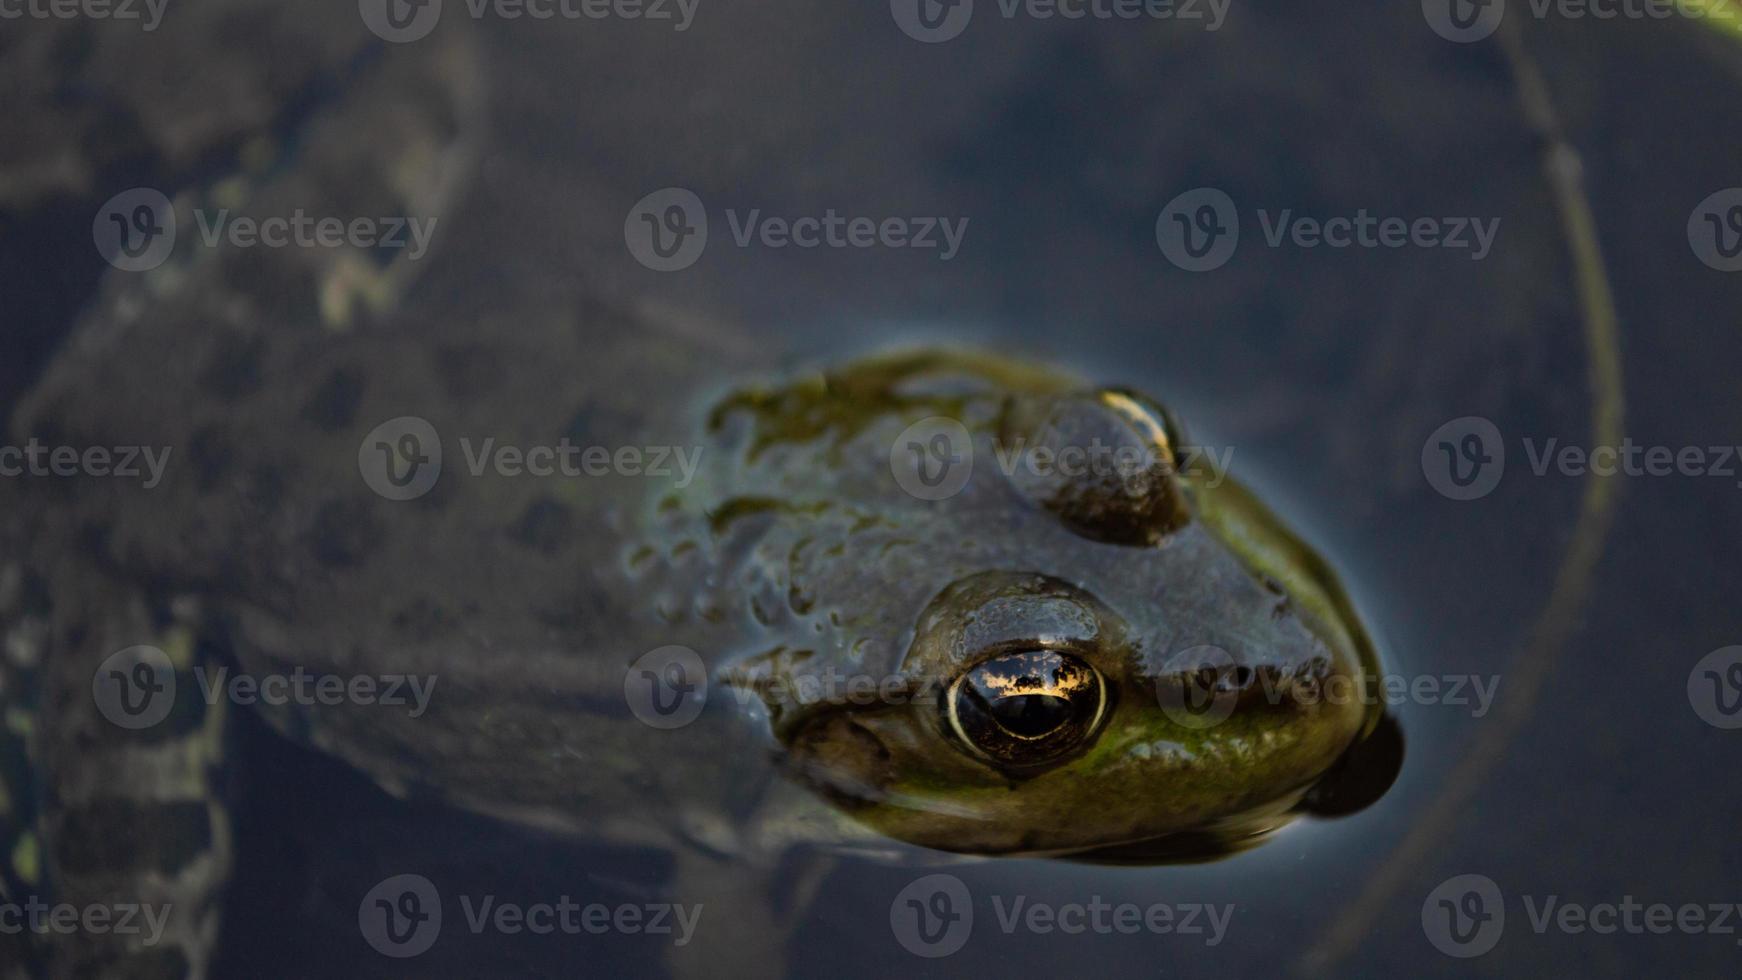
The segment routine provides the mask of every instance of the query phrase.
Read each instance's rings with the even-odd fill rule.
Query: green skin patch
[[[21,881],[32,886],[39,884],[41,877],[41,860],[36,836],[32,833],[26,832],[20,836],[13,848],[10,856],[12,869]]]

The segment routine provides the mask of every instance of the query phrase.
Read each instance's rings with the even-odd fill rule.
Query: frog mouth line
[[[974,808],[880,788],[866,781],[849,776],[842,769],[807,760],[797,760],[788,754],[784,768],[794,777],[849,807],[890,806],[910,811],[984,822],[991,821],[991,817]]]
[[[1142,866],[1215,861],[1258,845],[1283,826],[1305,792],[1304,788],[1271,813],[1269,809],[1231,823],[1228,827],[1111,841],[1093,846],[1069,848],[1014,848],[1003,855],[1067,860],[1093,864]],[[837,799],[864,806],[889,806],[912,812],[990,823],[992,818],[977,809],[904,793],[884,791],[861,780],[845,777],[839,770],[819,764],[794,761],[789,767],[801,778]]]

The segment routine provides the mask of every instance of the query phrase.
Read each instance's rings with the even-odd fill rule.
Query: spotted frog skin
[[[165,902],[171,909],[161,943],[77,936],[40,951],[47,976],[205,976],[221,927],[218,896],[236,861],[220,771],[238,768],[227,737],[236,703],[198,698],[198,671],[220,665],[249,676],[416,677],[430,684],[421,710],[367,703],[251,705],[275,731],[343,760],[386,788],[605,842],[671,849],[698,875],[689,893],[765,935],[780,930],[737,881],[797,844],[893,839],[948,853],[1052,855],[1114,861],[1193,860],[1245,847],[1326,799],[1381,718],[1364,700],[1312,696],[1341,682],[1359,691],[1378,666],[1361,624],[1327,565],[1226,474],[1181,452],[1185,434],[1157,400],[998,355],[931,350],[889,353],[811,370],[768,370],[768,353],[735,328],[603,298],[583,285],[517,278],[506,242],[470,236],[463,191],[476,160],[465,105],[468,53],[458,42],[389,50],[304,128],[294,165],[265,169],[229,189],[241,213],[447,214],[449,227],[420,272],[345,251],[184,248],[158,272],[112,282],[12,418],[13,444],[169,447],[161,484],[93,477],[4,481],[7,546],[0,614],[17,650],[5,695],[27,738],[28,775],[9,795],[25,883],[64,902]],[[553,447],[686,451],[696,470],[543,477],[475,463],[482,446]],[[118,650],[161,649],[179,693],[166,720],[139,730],[113,723],[93,695]],[[643,655],[672,647],[690,651],[706,673],[701,716],[669,730],[638,717],[633,685]],[[440,440],[442,472],[423,492],[397,500],[368,477],[380,427],[410,417]],[[951,419],[973,471],[957,493],[913,493],[904,433],[926,420]],[[1129,448],[1145,465],[1117,473],[1003,472],[996,462],[1016,446]],[[424,443],[386,455],[397,466],[434,465]]]

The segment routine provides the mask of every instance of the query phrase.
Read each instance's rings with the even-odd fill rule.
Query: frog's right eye
[[[1018,464],[1010,471],[1013,484],[1028,498],[1049,510],[1074,531],[1094,540],[1123,545],[1150,546],[1191,519],[1178,479],[1178,428],[1156,404],[1126,391],[1109,389],[1032,402],[1012,402],[1001,425],[1001,440]]]
[[[964,672],[950,685],[943,706],[947,728],[970,752],[1005,768],[1024,769],[1049,765],[1071,756],[1089,743],[1107,712],[1107,684],[1091,665],[1066,653],[1043,649],[1000,654]]]

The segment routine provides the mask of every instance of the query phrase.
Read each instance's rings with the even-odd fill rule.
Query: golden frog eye
[[[964,672],[951,685],[943,705],[946,725],[967,750],[1005,767],[1021,769],[1057,763],[1087,745],[1107,710],[1107,693],[1104,679],[1089,665],[1070,655],[1049,649],[1000,654]]]

